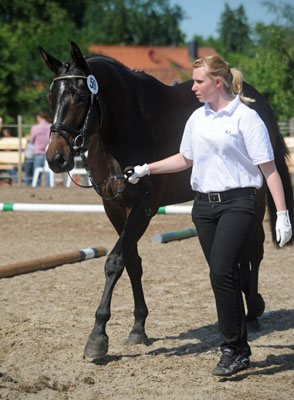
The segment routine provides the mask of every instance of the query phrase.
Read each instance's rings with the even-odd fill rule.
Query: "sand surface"
[[[153,234],[192,227],[191,215],[156,215],[139,244],[139,252],[143,261],[143,281],[145,297],[149,310],[146,327],[150,345],[123,345],[133,324],[133,299],[128,277],[125,271],[115,287],[112,304],[112,316],[107,326],[109,338],[109,354],[93,361],[82,357],[84,346],[94,323],[94,315],[104,287],[104,265],[106,257],[65,265],[47,270],[0,279],[0,341],[0,399],[73,400],[155,400],[214,400],[240,399],[261,400],[289,400],[294,398],[294,320],[293,247],[278,251],[272,244],[268,225],[266,221],[265,255],[260,270],[260,291],[266,303],[266,309],[262,318],[260,332],[248,334],[253,354],[251,368],[230,378],[215,378],[209,373],[219,359],[218,347],[219,341],[215,307],[206,265],[197,237],[163,244],[151,242]],[[103,246],[111,250],[118,237],[105,214],[78,213],[0,212],[1,235],[0,266],[73,251],[88,247]],[[94,204],[102,202],[93,190],[76,188],[20,188],[16,186],[0,185],[0,202],[7,202]]]

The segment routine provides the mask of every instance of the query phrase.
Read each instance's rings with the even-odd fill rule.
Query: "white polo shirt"
[[[267,129],[262,120],[256,112],[241,102],[238,95],[230,104],[219,112],[214,112],[207,103],[193,112],[186,124],[179,152],[188,159],[193,160],[193,165],[191,179],[191,185],[193,190],[205,193],[214,192],[219,192],[235,188],[250,187],[260,188],[264,179],[257,165],[274,160],[274,155]]]

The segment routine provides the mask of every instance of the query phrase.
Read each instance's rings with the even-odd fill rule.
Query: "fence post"
[[[18,172],[18,185],[21,186],[22,184],[22,117],[23,116],[19,115],[17,117],[17,124],[19,143],[19,155]]]

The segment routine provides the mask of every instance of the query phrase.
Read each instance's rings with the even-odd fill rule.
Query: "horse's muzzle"
[[[49,167],[56,173],[68,172],[69,171],[74,168],[74,159],[71,154],[70,154],[69,158],[65,156],[61,151],[56,150],[51,156],[50,153],[46,152],[46,157]]]

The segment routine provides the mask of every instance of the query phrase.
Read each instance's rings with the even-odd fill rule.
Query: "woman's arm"
[[[277,211],[287,210],[285,199],[283,187],[280,176],[276,168],[275,162],[274,161],[270,161],[259,165],[260,168],[266,180],[269,189],[273,198],[276,208]]]
[[[192,166],[193,162],[193,161],[186,158],[180,153],[178,153],[174,155],[159,161],[149,164],[148,165],[149,170],[151,175],[152,174],[173,173],[185,170]]]
[[[192,166],[193,161],[186,158],[180,153],[177,154],[153,163],[135,166],[134,168],[134,172],[128,179],[129,182],[135,184],[139,181],[139,179],[146,175],[154,174],[173,173],[185,170]]]

